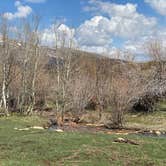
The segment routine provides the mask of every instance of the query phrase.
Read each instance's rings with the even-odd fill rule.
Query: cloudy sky
[[[0,0],[0,13],[3,13],[10,22],[14,22],[21,18],[28,18],[34,13],[42,16],[41,25],[42,38],[42,42],[47,45],[52,45],[54,41],[53,32],[54,27],[53,24],[56,19],[56,23],[62,23],[58,30],[60,32],[65,31],[68,39],[73,38],[76,44],[82,49],[88,51],[100,53],[105,53],[110,54],[117,49],[126,50],[137,54],[144,55],[144,44],[148,41],[156,38],[162,40],[166,45],[166,0]]]

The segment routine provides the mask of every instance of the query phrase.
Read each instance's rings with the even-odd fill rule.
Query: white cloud
[[[61,24],[61,25],[57,27],[57,25],[52,25],[48,28],[44,29],[41,34],[42,34],[41,41],[42,39],[42,44],[51,46],[55,46],[56,44],[56,40],[57,38],[57,42],[58,46],[61,46],[62,44],[61,42],[65,41],[65,46],[69,46],[69,44],[71,41],[72,39],[73,44],[75,43],[76,45],[76,41],[74,37],[75,33],[75,29],[71,28],[70,28],[66,25],[65,24]]]
[[[156,34],[148,36],[149,35],[140,38],[136,40],[128,40],[124,43],[123,48],[125,50],[127,50],[133,53],[140,54],[140,55],[145,53],[147,49],[146,47],[148,46],[146,44],[149,42],[157,40],[158,41],[162,41],[160,42],[164,45],[162,46],[166,46],[166,29],[164,28],[159,28],[156,32]]]
[[[35,3],[43,3],[47,1],[45,0],[25,0],[26,2]]]
[[[145,0],[146,4],[147,3],[160,14],[164,16],[166,16],[166,0]]]
[[[99,0],[90,0],[89,5],[84,7],[84,11],[93,12],[91,13],[95,14],[100,11],[97,16],[92,17],[90,20],[87,20],[83,23],[80,26],[76,31],[76,38],[80,46],[85,50],[101,53],[106,51],[109,55],[116,50],[113,45],[114,45],[117,38],[121,41],[132,41],[130,42],[124,42],[123,48],[130,51],[135,52],[142,52],[142,48],[140,46],[136,41],[139,41],[146,36],[151,36],[156,33],[157,21],[154,17],[147,17],[144,15],[137,12],[137,5],[129,3],[125,4],[117,4],[103,1]]]
[[[134,53],[143,55],[145,50],[143,44],[154,37],[159,38],[165,41],[166,35],[166,31],[158,27],[157,19],[153,17],[148,17],[142,14],[137,11],[137,5],[129,3],[125,4],[117,4],[103,1],[99,0],[90,0],[88,6],[84,7],[84,11],[92,12],[93,14],[97,12],[98,14],[94,16],[90,19],[82,23],[78,28],[74,29],[70,28],[63,23],[58,30],[59,42],[62,38],[62,32],[66,32],[66,38],[69,42],[70,38],[74,38],[75,43],[79,44],[79,48],[85,51],[107,54],[111,55],[117,51],[116,46],[115,48],[116,39],[120,40],[121,44],[117,46],[127,51]],[[53,25],[43,31],[43,35],[42,40],[44,44],[51,45],[55,45],[54,27]]]
[[[103,13],[107,14],[111,17],[114,16],[127,17],[131,17],[133,13],[134,14],[135,14],[137,6],[137,4],[134,4],[128,3],[124,5],[120,4],[112,3],[108,2],[104,2],[100,0],[89,0],[89,5],[92,5],[89,7],[89,11],[92,10],[94,11],[96,8],[96,10],[100,9],[101,13]]]
[[[8,12],[4,13],[4,17],[10,20],[17,18],[26,18],[30,13],[31,15],[32,9],[31,7],[26,5],[22,5],[20,1],[16,1],[15,4],[16,8],[17,6],[17,11],[14,13]]]
[[[124,38],[136,38],[136,37],[145,35],[148,33],[153,33],[155,28],[157,24],[157,20],[153,17],[147,17],[137,12],[137,5],[135,4],[128,3],[123,5],[121,4],[117,4],[108,2],[104,2],[99,0],[90,0],[89,3],[89,10],[90,10],[92,6],[92,10],[94,11],[94,6],[96,10],[101,12],[101,15],[105,14],[107,16],[102,18],[106,19],[107,17],[107,30],[115,36],[121,37]]]
[[[45,45],[51,46],[55,46],[56,39],[55,32],[57,34],[58,46],[61,46],[62,43],[61,43],[64,38],[65,38],[65,45],[68,46],[71,39],[73,41],[74,47],[78,47],[82,50],[90,52],[103,53],[112,53],[112,49],[113,50],[110,44],[112,41],[113,40],[109,40],[109,37],[105,34],[105,35],[103,34],[103,40],[101,37],[102,34],[101,33],[96,31],[95,33],[98,34],[96,37],[92,33],[87,36],[88,35],[88,31],[87,30],[87,35],[84,34],[84,31],[82,35],[85,35],[85,40],[84,42],[83,39],[84,36],[81,36],[81,27],[77,29],[75,29],[71,28],[64,24],[61,24],[56,31],[56,25],[52,25],[48,28],[45,29],[41,32],[42,36],[42,44]],[[96,20],[96,25],[98,24],[98,20],[103,17],[95,17],[97,18],[93,18],[94,23]],[[79,43],[79,39],[81,39],[81,43]],[[108,39],[104,39],[105,36]],[[108,40],[110,41],[108,43]],[[88,25],[88,20],[87,23]],[[89,39],[89,44],[88,42]],[[92,28],[91,26],[90,28]],[[93,39],[93,43],[92,41]]]
[[[109,20],[107,18],[100,16],[96,16],[89,20],[85,21],[77,30],[76,37],[77,35],[77,39],[80,45],[93,46],[103,46],[108,45],[112,43],[111,36],[111,34],[107,32],[112,30],[108,28]]]

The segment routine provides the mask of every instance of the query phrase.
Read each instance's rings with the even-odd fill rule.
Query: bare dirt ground
[[[104,126],[104,122],[106,122],[110,117],[110,113],[103,113],[101,118],[102,119],[98,120],[98,114],[95,112],[89,112],[91,113],[87,113],[80,116],[81,123],[77,123],[73,122],[73,116],[69,114],[65,115],[65,119],[69,121],[64,123],[63,127],[59,127],[63,130],[67,132],[77,132],[96,133],[101,133],[125,135],[137,133],[140,133],[146,131],[152,132],[153,131],[160,131],[165,132],[166,130],[166,125],[165,121],[166,117],[166,113],[164,112],[158,112],[146,115],[142,114],[129,114],[125,117],[126,121],[124,128],[119,130],[117,129],[109,129]],[[57,120],[57,118],[54,113],[55,112],[44,112],[43,111],[42,116],[48,120],[52,118]]]
[[[105,125],[89,124],[77,124],[71,123],[73,124],[68,123],[70,124],[65,124],[63,128],[64,131],[72,132],[76,132],[79,131],[77,132],[96,133],[101,133],[114,134],[121,135],[119,134],[125,135],[133,133],[136,133],[141,130],[137,129],[108,129],[105,127],[103,126]]]

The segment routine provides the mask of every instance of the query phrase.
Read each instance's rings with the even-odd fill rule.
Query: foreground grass
[[[117,166],[138,166],[162,166],[166,165],[165,153],[166,153],[166,138],[154,138],[139,136],[124,136],[129,139],[133,139],[141,144],[138,146],[127,144],[113,143],[114,139],[121,136],[102,134],[74,133],[71,132],[57,133],[44,130],[44,131],[35,130],[23,131],[19,131],[12,129],[15,127],[21,128],[34,125],[40,125],[43,123],[43,119],[35,117],[22,118],[18,117],[11,117],[7,118],[0,118],[0,165],[3,166],[37,166],[37,165],[41,166],[54,165],[52,166],[66,165],[73,166],[77,165],[88,166],[108,166],[106,165]]]

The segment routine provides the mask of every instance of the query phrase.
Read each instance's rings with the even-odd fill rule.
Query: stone
[[[148,132],[152,134],[153,132],[153,130],[151,130]]]
[[[155,131],[155,134],[158,136],[162,135],[161,134],[161,132],[159,131]]]
[[[119,141],[122,142],[126,141],[125,140],[125,139],[120,137],[116,139]]]

